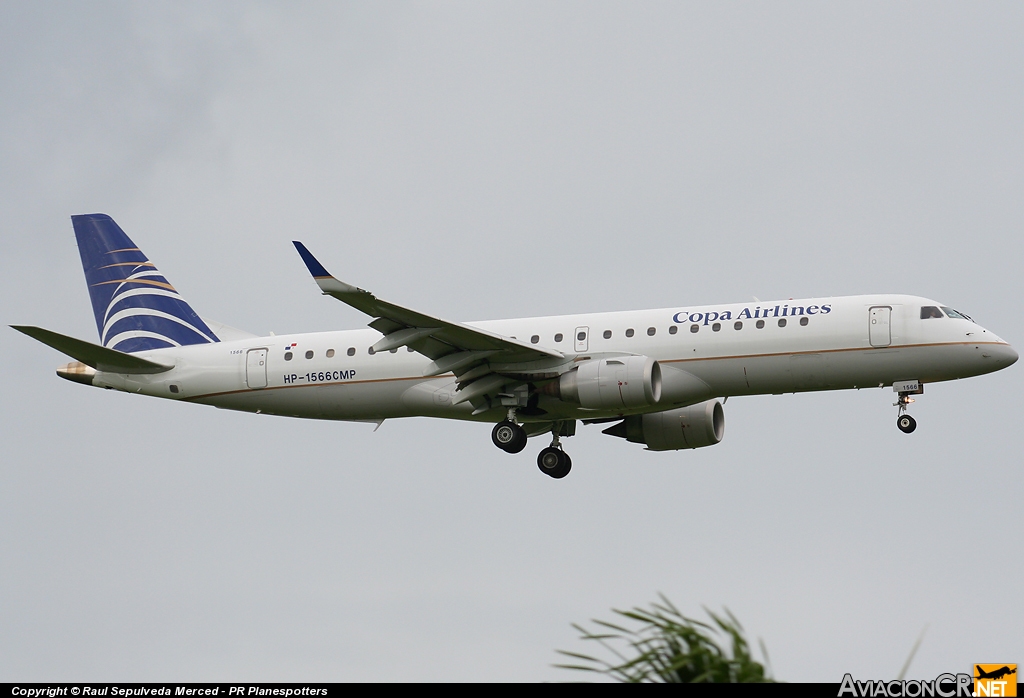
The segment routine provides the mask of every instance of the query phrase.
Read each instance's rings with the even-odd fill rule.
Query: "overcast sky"
[[[97,340],[69,216],[98,211],[112,215],[201,315],[259,333],[362,328],[367,318],[319,293],[289,242],[301,238],[334,274],[388,299],[453,319],[470,320],[825,295],[901,292],[930,296],[966,312],[1020,349],[1023,344],[1024,8],[1020,3],[509,3],[23,2],[0,2],[0,319]],[[727,606],[769,649],[775,676],[792,681],[895,677],[924,625],[929,627],[910,673],[923,679],[981,662],[1024,662],[1019,612],[1024,536],[1020,523],[1022,366],[968,381],[930,385],[912,409],[920,428],[909,437],[897,431],[891,390],[737,398],[728,402],[725,441],[699,451],[654,453],[586,426],[565,443],[575,469],[561,482],[537,472],[535,442],[514,457],[492,447],[487,425],[419,419],[388,421],[380,428],[242,414],[88,388],[53,375],[66,358],[12,330],[0,328],[4,380],[0,415],[0,680],[560,680],[555,649],[586,651],[570,624],[655,600],[660,590],[690,615]]]

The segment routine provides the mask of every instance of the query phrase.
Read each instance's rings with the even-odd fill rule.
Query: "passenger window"
[[[803,326],[807,326],[809,321],[808,317],[804,316],[806,317],[801,317],[800,321],[800,325]]]
[[[763,319],[759,319],[756,323],[756,329],[760,329],[764,328],[765,324]]]
[[[414,349],[410,346],[407,345],[407,351],[410,353],[414,352]]]
[[[314,354],[313,350],[309,350],[305,352],[305,358],[308,360],[313,358]]]
[[[612,331],[610,330],[605,330],[602,335],[604,339],[610,339],[612,336]]]
[[[335,350],[333,349],[328,349],[326,353],[326,357],[329,358],[333,358],[335,355]]]
[[[648,336],[654,336],[656,333],[656,328],[654,327],[649,327],[647,331]]]
[[[368,353],[369,355],[373,355],[376,353],[372,346],[369,348],[368,349]]]
[[[284,361],[288,361],[292,360],[293,356],[294,355],[290,352],[285,352],[284,357]]]
[[[539,335],[533,335],[530,340],[532,344],[536,344],[539,343]]]
[[[699,332],[700,326],[697,324],[692,324],[690,328],[691,333],[695,333]]]
[[[394,348],[390,350],[390,353],[394,354],[397,353],[398,349],[399,348]]]
[[[944,316],[937,306],[925,306],[921,308],[920,315],[920,319],[943,318]]]
[[[347,351],[347,355],[350,356],[354,356],[357,350],[353,347],[349,347]]]
[[[742,321],[736,321],[734,324],[734,329],[736,330],[740,330],[744,327]]]
[[[778,320],[778,325],[781,329],[781,327],[786,327],[788,321],[784,318],[782,318]]]
[[[556,343],[560,343],[563,339],[563,335],[562,333],[558,333],[554,335],[554,340]]]
[[[634,331],[631,327],[625,331],[625,336],[628,337],[633,337],[634,335]]]
[[[721,329],[721,323],[715,322],[712,326],[712,330],[715,332],[719,332]]]
[[[678,331],[678,326],[674,325],[673,325],[669,327],[669,334],[675,335]]]

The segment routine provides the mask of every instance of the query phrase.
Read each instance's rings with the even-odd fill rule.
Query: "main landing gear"
[[[496,424],[492,431],[492,442],[499,448],[509,453],[519,453],[524,449],[527,443],[527,435],[524,429],[514,421],[508,419]]]
[[[558,479],[564,478],[570,472],[572,465],[572,461],[568,454],[563,451],[556,435],[553,440],[552,445],[542,450],[538,456],[537,460],[540,471],[553,478]]]
[[[540,471],[555,479],[563,478],[571,471],[572,463],[571,459],[562,449],[559,436],[559,431],[562,427],[561,423],[556,423],[552,428],[552,434],[553,438],[550,446],[542,450],[538,456],[537,462]],[[519,453],[525,448],[527,441],[527,433],[515,420],[515,410],[510,408],[508,418],[497,424],[492,431],[492,442],[499,448],[509,453]]]

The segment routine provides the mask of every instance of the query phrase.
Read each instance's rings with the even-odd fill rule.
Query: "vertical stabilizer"
[[[168,347],[217,342],[218,338],[133,242],[109,216],[103,213],[71,216],[75,232],[102,346],[124,352],[136,352]]]

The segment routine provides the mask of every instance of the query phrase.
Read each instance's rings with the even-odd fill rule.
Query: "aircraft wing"
[[[407,346],[433,360],[424,375],[438,375],[452,370],[460,379],[461,400],[472,400],[474,405],[488,395],[498,394],[516,380],[503,379],[483,367],[485,363],[516,364],[528,364],[544,360],[560,360],[566,357],[560,352],[459,323],[441,319],[379,299],[370,292],[345,283],[332,276],[301,242],[293,241],[294,245],[324,295],[329,295],[374,318],[368,325],[385,336],[371,348],[376,352]]]

